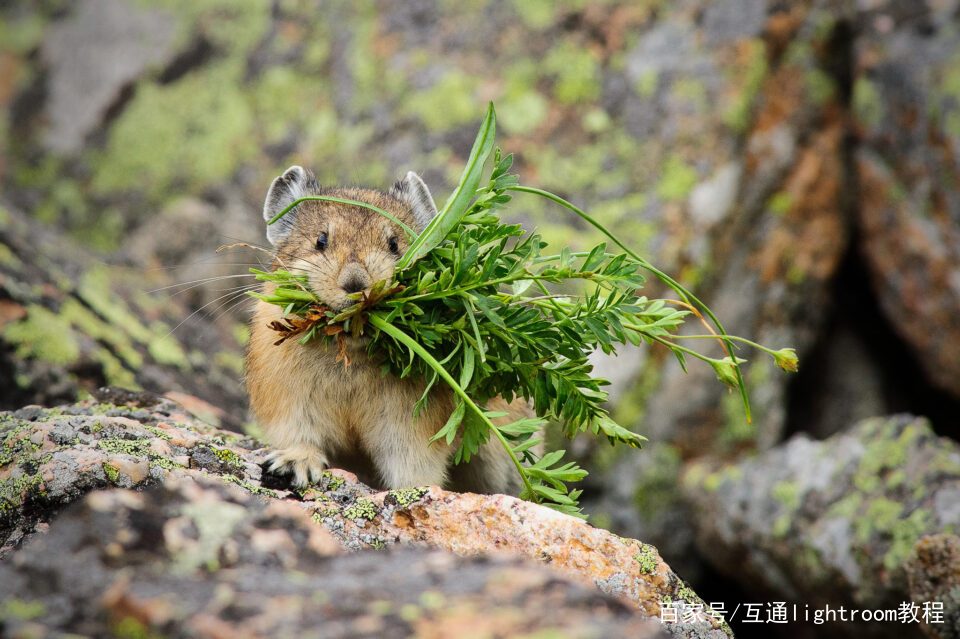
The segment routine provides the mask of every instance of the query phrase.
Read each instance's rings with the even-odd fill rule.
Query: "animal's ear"
[[[269,221],[297,199],[309,195],[317,190],[318,186],[314,175],[297,164],[289,168],[281,175],[274,179],[267,193],[263,210],[264,221]],[[275,246],[286,238],[292,230],[297,212],[295,207],[282,218],[273,224],[267,226],[267,238],[271,244]]]
[[[408,203],[412,209],[416,230],[421,232],[437,214],[437,207],[426,184],[416,173],[409,171],[403,179],[397,181],[391,191],[392,195]]]

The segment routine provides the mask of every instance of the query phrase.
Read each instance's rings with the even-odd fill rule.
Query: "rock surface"
[[[193,402],[206,419],[217,419],[225,426],[239,430],[246,420],[246,398],[241,385],[242,363],[239,341],[222,326],[203,316],[191,316],[187,308],[163,292],[158,295],[147,292],[170,284],[162,270],[149,273],[104,263],[57,232],[0,203],[0,407],[13,408],[31,403],[44,405],[73,400],[106,384],[197,396],[200,401]]]
[[[957,0],[702,0],[626,2],[279,2],[240,7],[217,0],[166,2],[149,9],[136,0],[92,0],[82,3],[4,3],[0,8],[0,134],[0,185],[15,209],[60,228],[90,249],[141,269],[207,261],[218,245],[231,241],[262,242],[259,207],[269,180],[293,162],[313,166],[322,182],[386,185],[410,168],[421,172],[439,199],[456,182],[485,101],[497,102],[500,145],[514,154],[523,182],[555,191],[587,209],[640,252],[702,294],[732,331],[772,346],[796,346],[803,364],[793,381],[764,359],[742,351],[754,409],[752,424],[707,369],[692,361],[689,376],[656,348],[604,366],[617,372],[618,418],[652,440],[643,454],[618,458],[578,441],[571,445],[593,470],[594,510],[618,532],[654,543],[678,571],[694,580],[703,561],[692,540],[700,514],[684,497],[678,479],[695,464],[730,463],[773,449],[795,431],[826,438],[864,416],[900,412],[929,413],[936,432],[960,438],[960,320],[957,158],[960,153]],[[105,382],[190,393],[226,409],[225,426],[245,420],[238,386],[240,341],[228,337],[181,346],[192,367],[184,372],[175,355],[154,363],[148,336],[104,334],[101,324],[49,317],[64,308],[44,275],[11,292],[0,290],[0,320],[19,340],[0,339],[0,374],[7,407],[63,400]],[[601,239],[550,205],[523,196],[509,210],[553,244],[580,249]],[[148,11],[159,17],[151,37],[102,39],[112,23],[135,28]],[[149,310],[128,294],[111,288],[109,296],[172,327],[188,310]],[[101,60],[110,56],[85,93],[67,81],[78,60]],[[223,295],[221,279],[185,293],[194,309]],[[231,265],[200,266],[195,277],[239,274],[257,258],[244,256]],[[63,357],[63,334],[74,335],[81,355],[66,366],[48,363],[47,354]],[[0,270],[9,275],[10,254],[24,262],[34,245],[24,242],[13,252],[0,245]],[[106,7],[113,22],[105,26],[89,18]],[[74,281],[89,267],[61,269]],[[56,255],[76,253],[72,245],[56,243]],[[139,372],[135,350],[154,374]],[[74,97],[81,117],[65,116]],[[105,336],[122,344],[100,348]]]
[[[504,624],[530,607],[569,598],[573,608],[564,612],[575,636],[612,636],[604,632],[592,633],[575,611],[582,602],[585,617],[596,606],[598,626],[617,635],[623,627],[650,637],[666,628],[673,636],[722,637],[732,634],[715,621],[659,626],[660,606],[664,600],[703,606],[703,602],[662,560],[654,547],[617,536],[551,510],[504,496],[461,495],[430,487],[376,493],[342,471],[327,472],[320,484],[303,491],[290,491],[284,479],[262,473],[265,452],[255,440],[201,423],[168,399],[114,393],[116,404],[88,402],[47,409],[31,407],[0,415],[0,555],[20,586],[38,571],[49,570],[47,548],[73,536],[75,563],[63,562],[60,596],[70,595],[70,580],[88,570],[101,576],[102,597],[86,592],[72,603],[84,615],[48,612],[34,616],[55,629],[70,623],[120,623],[112,614],[114,604],[151,628],[162,629],[167,623],[234,623],[246,617],[236,610],[248,610],[266,629],[286,627],[263,606],[245,603],[244,589],[260,582],[259,568],[274,563],[284,568],[261,577],[273,592],[303,598],[329,569],[342,577],[327,581],[329,595],[367,602],[386,598],[397,612],[417,603],[409,591],[424,581],[439,579],[437,589],[459,613],[451,618],[424,613],[424,623],[443,625],[500,605],[518,612],[493,615],[490,624]],[[323,561],[318,558],[340,550],[382,549],[388,545],[439,548],[460,557],[509,556],[547,564],[552,572],[521,568],[519,561],[455,560],[452,555],[423,550],[389,555],[382,561],[365,557]],[[343,622],[346,633],[370,611],[363,607],[338,610],[324,599],[321,617]],[[231,568],[228,581],[238,596],[235,607],[211,602],[214,584],[222,582],[213,567]],[[96,493],[64,515],[57,514],[93,490],[113,487],[142,489],[169,486],[149,497],[127,492]],[[183,610],[174,602],[146,602],[169,590],[195,603]],[[495,583],[513,570],[520,591],[507,587],[498,595]],[[122,586],[109,587],[132,564],[134,575]],[[554,627],[554,621],[542,615],[530,630]],[[449,576],[431,576],[430,562],[439,562]],[[294,565],[303,576],[281,589]],[[368,581],[384,589],[364,594],[360,591]],[[241,492],[226,492],[217,484],[234,484]],[[201,481],[201,487],[175,482],[189,478]],[[458,569],[466,574],[460,587],[454,586]],[[408,571],[400,566],[422,560],[423,565]],[[247,566],[246,546],[253,546],[252,564]],[[392,616],[383,610],[381,624],[393,623]],[[177,562],[188,562],[190,570],[177,572]],[[77,536],[77,528],[88,525],[91,533]],[[160,533],[166,549],[153,548]],[[362,578],[349,578],[352,565]],[[197,513],[196,521],[180,514]],[[280,519],[283,525],[262,523]]]
[[[820,443],[801,435],[768,452],[742,463],[716,467],[704,463],[690,467],[685,476],[684,491],[697,510],[698,541],[704,554],[725,573],[742,582],[755,582],[792,600],[836,606],[842,602],[864,608],[896,607],[902,602],[940,601],[955,615],[956,595],[950,590],[956,582],[956,533],[960,528],[960,446],[933,433],[925,419],[902,415],[866,420]],[[943,532],[940,542],[924,536]]]
[[[960,639],[960,537],[952,534],[938,534],[924,537],[916,544],[915,554],[906,565],[911,597],[914,602],[942,602],[944,615],[942,623],[927,623],[924,628],[928,635],[936,639]]]
[[[923,11],[881,7],[864,16],[862,33],[857,43],[857,76],[853,86],[853,109],[860,142],[856,156],[856,170],[862,196],[858,210],[863,250],[871,270],[873,284],[885,312],[917,354],[929,378],[954,395],[960,397],[960,190],[960,82],[960,42],[956,20],[946,7],[957,3],[924,3]]]
[[[551,632],[573,637],[670,637],[661,623],[638,615],[630,605],[562,578],[552,571],[515,558],[462,558],[447,552],[413,549],[345,554],[337,540],[293,502],[259,499],[240,488],[198,476],[138,492],[119,490],[93,492],[53,521],[50,530],[0,565],[0,628],[6,636],[45,636],[58,631],[90,636],[247,637],[391,637],[510,636]]]

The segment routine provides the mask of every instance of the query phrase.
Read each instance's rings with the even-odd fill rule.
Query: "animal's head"
[[[390,281],[397,260],[407,248],[411,239],[400,226],[374,211],[360,206],[326,201],[304,201],[267,229],[267,238],[275,249],[277,267],[307,275],[310,288],[331,308],[339,310],[353,303],[347,296],[362,291],[368,292],[373,284],[381,280]],[[323,195],[361,201],[381,208],[417,232],[421,232],[438,211],[426,184],[417,174],[410,172],[387,192],[357,188],[321,188],[312,174],[299,166],[292,166],[273,181],[267,194],[263,211],[264,219],[268,221],[302,196]]]

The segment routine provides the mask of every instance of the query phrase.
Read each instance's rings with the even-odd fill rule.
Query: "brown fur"
[[[468,465],[451,472],[451,458],[456,446],[428,442],[446,421],[454,405],[450,391],[435,387],[425,410],[415,419],[412,411],[425,386],[423,379],[402,379],[382,371],[380,362],[370,359],[361,340],[349,340],[349,366],[337,361],[337,346],[316,340],[305,345],[291,339],[276,347],[277,334],[267,326],[282,316],[282,308],[258,301],[251,323],[251,337],[247,355],[246,380],[253,410],[276,452],[273,456],[273,466],[293,474],[297,485],[317,480],[321,471],[331,465],[348,469],[375,486],[394,488],[424,485],[443,485],[453,489],[488,493],[517,491],[519,479],[500,443],[492,439]],[[313,201],[301,203],[289,235],[277,246],[275,266],[308,275],[309,287],[329,306],[340,309],[351,303],[342,287],[347,279],[360,278],[368,288],[379,280],[390,280],[397,257],[408,247],[408,239],[400,227],[375,212],[355,206]],[[324,195],[360,200],[381,207],[411,227],[416,227],[410,205],[398,196],[367,189],[323,190]],[[529,415],[529,409],[519,401],[509,405],[498,397],[489,408],[511,412],[506,421]],[[322,252],[315,246],[320,233],[327,233],[328,245]],[[398,253],[389,251],[390,237],[397,238]]]

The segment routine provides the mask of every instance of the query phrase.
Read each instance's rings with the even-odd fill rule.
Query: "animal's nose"
[[[365,269],[358,263],[348,263],[342,270],[338,279],[339,286],[348,294],[360,292],[370,285],[370,279]]]
[[[354,293],[359,292],[366,288],[366,283],[361,277],[353,276],[348,279],[341,285],[342,289],[348,293]]]

